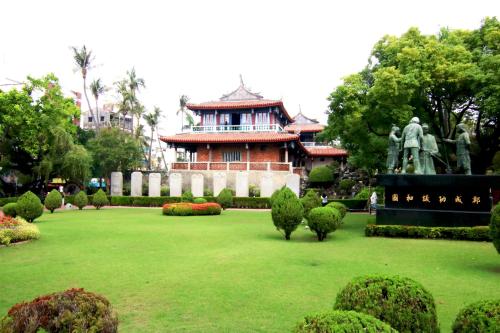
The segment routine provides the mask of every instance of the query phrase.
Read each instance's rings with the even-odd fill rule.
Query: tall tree
[[[125,119],[128,114],[132,113],[133,107],[135,103],[135,97],[131,93],[128,87],[127,80],[122,80],[115,83],[118,94],[120,99],[118,103],[118,107],[119,111],[123,116],[123,124],[122,122],[123,132],[126,128],[126,123]],[[134,129],[132,127],[131,131]]]
[[[144,118],[147,124],[150,128],[151,129],[151,133],[149,146],[148,163],[148,169],[151,170],[152,162],[151,164],[152,152],[153,147],[152,147],[154,135],[154,133],[159,123],[160,115],[161,115],[161,111],[159,107],[155,106],[153,112],[144,115]]]
[[[93,111],[88,97],[87,90],[86,82],[88,70],[90,69],[92,60],[93,60],[92,55],[92,50],[87,50],[85,44],[79,49],[75,48],[77,47],[72,47],[73,53],[73,57],[76,65],[81,72],[83,80],[83,90],[86,101],[95,126],[98,131],[99,127],[99,123],[96,118]]]
[[[194,120],[190,113],[189,112],[186,106],[189,100],[189,97],[185,95],[182,95],[179,100],[179,108],[176,113],[177,117],[180,113],[181,117],[181,131],[185,130],[184,129],[184,119],[185,117],[187,121],[190,126],[194,125]]]
[[[132,103],[131,104],[132,108],[131,110],[132,114],[136,116],[137,122],[137,129],[139,128],[141,116],[144,114],[144,106],[140,104],[137,98],[137,93],[141,87],[145,89],[145,82],[143,78],[137,77],[136,72],[134,67],[129,71],[127,71],[127,82],[130,94],[131,94],[131,99]]]
[[[99,96],[100,96],[105,92],[105,88],[103,84],[102,86],[101,80],[99,77],[98,79],[91,82],[90,87],[91,92],[94,97],[95,101],[96,114],[97,118],[97,122],[101,123],[100,122],[100,114],[98,106],[98,102]]]

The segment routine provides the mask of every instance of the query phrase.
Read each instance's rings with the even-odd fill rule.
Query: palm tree
[[[188,100],[189,102],[189,97],[185,95],[182,95],[179,100],[179,105],[181,107],[177,110],[176,115],[182,114],[181,115],[181,131],[185,130],[184,129],[183,121],[185,116],[187,121],[190,126],[194,125],[194,120],[190,113],[189,112],[186,107]]]
[[[132,99],[132,105],[131,112],[136,116],[137,120],[137,126],[139,126],[140,119],[144,111],[144,107],[138,103],[136,96],[136,92],[138,92],[141,87],[145,89],[145,82],[143,78],[138,78],[135,71],[134,67],[129,71],[127,71],[127,83]],[[135,134],[138,135],[139,131]]]
[[[158,125],[161,111],[159,107],[155,106],[153,112],[148,114],[144,115],[144,118],[146,122],[151,129],[150,143],[149,146],[148,169],[151,170],[151,164],[152,148],[154,132]],[[162,153],[163,155],[163,150]]]
[[[118,106],[119,111],[123,116],[123,131],[125,131],[125,126],[126,124],[125,119],[127,115],[132,112],[133,108],[133,104],[135,104],[135,97],[131,93],[128,88],[128,80],[122,80],[115,83],[117,91],[120,96],[120,100]]]
[[[84,44],[81,49],[77,49],[76,47],[72,47],[73,53],[73,57],[76,65],[81,72],[83,80],[83,91],[88,105],[89,111],[91,115],[97,130],[99,129],[99,124],[93,113],[87,93],[86,88],[86,83],[87,73],[90,68],[92,60],[92,50],[87,50]]]
[[[98,79],[91,82],[90,87],[91,92],[95,99],[96,115],[98,119],[98,122],[100,122],[100,116],[98,106],[98,100],[99,96],[103,94],[105,91],[105,87],[102,85],[100,77]]]

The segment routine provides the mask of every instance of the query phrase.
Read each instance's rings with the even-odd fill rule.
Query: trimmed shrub
[[[5,216],[0,218],[0,245],[8,245],[12,243],[33,239],[37,239],[40,237],[40,233],[38,227],[34,225],[27,222],[19,217],[15,218],[9,216]]]
[[[207,188],[205,188],[203,192],[203,195],[206,196],[213,196],[213,191]]]
[[[93,196],[92,204],[96,207],[97,210],[104,206],[109,205],[109,202],[107,197],[105,193],[102,189],[99,189]]]
[[[193,202],[194,197],[193,196],[192,192],[189,190],[183,193],[181,197],[181,202]]]
[[[84,191],[80,191],[74,196],[73,203],[73,204],[79,208],[79,210],[82,210],[87,204],[88,206],[88,198]]]
[[[18,197],[2,197],[4,198],[0,198],[0,206],[4,206],[9,203],[16,203],[18,199]]]
[[[46,295],[38,297],[30,302],[25,302],[14,305],[0,323],[0,332],[22,333],[23,332],[36,332],[43,330],[49,332],[90,332],[113,333],[118,332],[118,321],[117,316],[112,309],[111,305],[107,299],[100,295],[85,291],[82,289],[70,289],[65,291]]]
[[[319,167],[314,168],[310,171],[309,178],[309,182],[313,184],[320,184],[325,185],[333,182],[334,178],[332,169],[331,169],[326,166],[321,166]]]
[[[491,215],[490,226],[489,224],[490,230],[490,235],[494,245],[498,253],[500,254],[500,205],[498,204],[497,204],[492,211]]]
[[[260,190],[258,186],[251,184],[249,186],[249,197],[260,197]]]
[[[18,216],[20,216],[29,222],[33,222],[37,218],[43,214],[43,206],[39,198],[35,194],[29,191],[20,196],[17,202],[16,211]]]
[[[490,229],[488,226],[466,227],[427,227],[417,226],[395,225],[380,225],[368,224],[365,228],[365,235],[368,237],[388,237],[407,238],[440,239],[465,240],[474,241],[491,241],[490,234]]]
[[[170,188],[167,186],[162,186],[160,191],[160,195],[163,196],[169,196],[170,192]]]
[[[453,324],[452,329],[452,333],[469,333],[500,332],[500,299],[496,300],[484,300],[468,305],[459,312]]]
[[[233,202],[233,195],[230,189],[226,188],[224,188],[219,194],[216,199],[216,202],[224,209],[226,209],[232,206]]]
[[[352,311],[331,310],[329,312],[314,314],[306,316],[302,322],[298,323],[294,331],[296,333],[332,333],[336,332],[349,333],[367,332],[388,333],[397,333],[397,331],[392,328],[387,324],[369,315]]]
[[[203,198],[199,197],[201,198],[196,198],[193,200],[193,204],[194,203],[198,204],[207,203],[207,200]]]
[[[285,186],[279,189],[275,190],[269,199],[271,206],[278,195],[285,187]]]
[[[357,182],[351,179],[344,179],[339,182],[339,189],[344,193],[348,193],[356,183]]]
[[[363,200],[368,200],[371,196],[371,195],[374,190],[377,194],[378,203],[383,203],[384,193],[384,187],[380,186],[376,186],[378,187],[372,187],[370,192],[370,187],[365,187],[360,190],[361,191],[357,193],[354,198],[356,199]]]
[[[11,202],[13,203],[9,203],[4,206],[3,205],[2,211],[3,209],[4,214],[12,217],[16,217],[17,213],[16,211],[17,203]]]
[[[295,230],[302,221],[304,212],[304,209],[300,201],[295,194],[295,193],[288,188],[283,188],[276,196],[272,205],[272,216],[273,222],[277,230],[283,230],[284,234],[286,240],[290,240],[291,233]]]
[[[439,332],[439,328],[438,324],[434,300],[431,294],[419,283],[408,278],[395,276],[391,277],[381,276],[365,276],[354,279],[337,294],[335,309],[344,310],[351,310],[368,314],[373,316],[381,320],[400,332],[424,332],[428,333]]]
[[[44,201],[44,205],[52,214],[55,209],[56,209],[61,207],[62,203],[62,197],[60,193],[55,189],[53,189],[46,197]]]
[[[327,204],[327,207],[330,207],[336,209],[340,214],[341,221],[344,219],[347,213],[347,207],[343,204],[339,202],[331,202]]]
[[[172,203],[163,205],[162,209],[163,215],[180,216],[206,215],[220,215],[222,209],[220,205],[216,203],[202,203],[198,204],[194,203]]]
[[[343,204],[350,210],[362,210],[367,209],[367,200],[363,199],[332,199],[334,200],[329,200],[329,202],[339,202]]]
[[[339,212],[335,208],[327,207],[318,207],[312,209],[309,213],[307,220],[309,228],[317,235],[318,241],[323,241],[329,233],[334,232],[338,227],[341,223],[341,216]]]
[[[304,208],[304,215],[306,219],[310,210],[317,207],[321,207],[322,203],[321,199],[317,192],[313,190],[308,190],[307,192],[300,200]]]
[[[235,208],[243,208],[260,209],[271,208],[270,199],[266,197],[233,197],[233,202],[232,207]]]

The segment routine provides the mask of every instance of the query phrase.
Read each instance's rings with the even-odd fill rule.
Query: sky
[[[17,0],[3,2],[0,11],[0,84],[23,81],[27,75],[40,76],[53,72],[59,79],[64,91],[69,94],[71,90],[82,91],[82,79],[73,62],[71,46],[80,47],[85,44],[93,53],[95,66],[89,73],[89,79],[100,78],[110,88],[133,67],[146,84],[139,97],[149,111],[156,105],[164,112],[159,134],[166,135],[181,131],[180,118],[175,116],[180,96],[186,94],[195,103],[215,100],[238,87],[240,73],[247,87],[269,99],[282,99],[287,110],[293,117],[301,109],[304,114],[326,124],[329,94],[341,83],[343,77],[359,71],[366,65],[373,45],[385,35],[401,35],[411,27],[418,27],[424,34],[435,34],[443,27],[454,29],[477,29],[485,16],[500,16],[500,1],[489,0],[463,1],[320,1],[260,1],[191,0],[177,1],[79,1]],[[116,96],[111,88],[103,100],[112,101]]]

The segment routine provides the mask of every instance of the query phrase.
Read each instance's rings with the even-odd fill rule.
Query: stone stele
[[[112,172],[111,175],[111,196],[122,196],[123,194],[123,176],[122,172]]]
[[[182,194],[182,174],[178,173],[171,173],[169,176],[169,180],[170,196],[180,197]]]
[[[140,172],[133,172],[131,175],[131,196],[133,197],[142,196],[142,173]]]
[[[286,176],[286,186],[289,188],[298,196],[300,195],[300,176],[292,173]]]
[[[151,197],[159,197],[161,194],[161,174],[159,173],[150,173],[149,175],[149,179],[148,183],[149,183],[148,191],[148,195]]]
[[[267,172],[263,174],[262,175],[260,181],[260,196],[263,197],[271,197],[274,191],[274,182],[273,175],[271,172]]]
[[[249,176],[248,172],[240,172],[236,173],[236,196],[239,197],[248,197],[249,195],[249,179],[248,181]]]
[[[227,187],[227,177],[226,172],[215,172],[213,176],[213,195],[216,196],[225,188]]]
[[[201,197],[203,196],[204,186],[204,178],[202,174],[193,174],[191,177],[191,191],[194,197]]]

